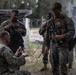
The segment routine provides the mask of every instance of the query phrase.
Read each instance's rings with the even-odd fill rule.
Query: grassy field
[[[33,43],[30,43],[29,48],[26,51],[29,54],[29,57],[26,58],[26,64],[21,67],[21,70],[29,70],[32,73],[32,75],[46,75],[47,72],[47,75],[50,75],[51,72],[51,69],[50,69],[50,62],[48,63],[48,70],[46,72],[40,72],[40,69],[43,67],[43,63],[42,63],[42,55],[41,52],[42,52],[41,49],[42,49],[42,45],[38,43],[35,43],[33,42]],[[41,55],[41,56],[40,55]],[[40,57],[39,57],[40,56]],[[50,73],[49,72],[50,72]]]

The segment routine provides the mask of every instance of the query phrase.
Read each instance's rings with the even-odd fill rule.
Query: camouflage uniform
[[[64,35],[64,40],[63,38],[61,43],[57,42],[56,44],[53,39],[55,37],[48,38],[48,34],[49,35],[51,36],[53,34],[50,35],[50,32],[51,28],[50,30],[51,24],[51,22],[47,28],[47,33],[46,38],[45,42],[46,40],[46,46],[47,46],[49,41],[50,41],[50,45],[51,49],[50,51],[51,55],[50,53],[50,59],[52,66],[53,75],[67,75],[67,68],[68,56],[69,52],[68,47],[69,47],[68,42],[71,38],[73,38],[75,31],[74,27],[74,23],[73,23],[72,19],[71,19],[66,16],[62,15],[59,19],[55,18],[53,19],[55,24],[55,27],[60,31],[60,35],[64,34],[62,35]],[[53,40],[50,40],[51,39]]]
[[[72,68],[73,62],[74,50],[70,50],[72,51],[69,51],[68,62],[68,68]]]
[[[22,56],[17,57],[14,55],[10,48],[5,45],[1,43],[0,44],[0,75],[29,75],[31,74],[27,71],[22,71],[16,70],[15,71],[14,66],[18,67],[17,66],[19,67],[25,64],[25,60],[24,56],[20,55]]]
[[[20,46],[23,48],[24,47],[23,42],[23,38],[21,37],[26,35],[26,29],[24,25],[19,21],[15,21],[15,22],[10,20],[6,20],[8,21],[5,21],[1,24],[0,29],[1,31],[4,30],[8,31],[10,33],[11,39],[11,40],[8,46],[9,46],[14,53],[16,52],[16,51],[19,47]],[[7,28],[7,29],[4,27],[9,25],[11,25],[11,28]],[[23,31],[22,32],[22,30],[23,30]]]
[[[45,50],[45,41],[46,29],[47,24],[45,24],[41,26],[39,30],[39,34],[43,36],[43,44],[42,48],[43,58],[43,62],[46,66],[48,62],[48,52],[45,53],[44,48]],[[48,46],[49,48],[49,43]]]
[[[69,50],[68,62],[68,68],[72,68],[73,64],[74,53],[74,49],[70,51]],[[75,24],[76,20],[73,15],[74,27],[76,27],[76,23]],[[76,35],[76,28],[75,29],[75,33],[74,38]]]

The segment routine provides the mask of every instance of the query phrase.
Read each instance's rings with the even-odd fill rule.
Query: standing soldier
[[[14,67],[18,66],[19,67],[25,64],[25,58],[26,54],[21,52],[23,51],[21,49],[17,49],[16,53],[14,54],[12,51],[7,45],[8,44],[10,40],[10,36],[8,32],[7,31],[3,31],[1,32],[0,33],[0,75],[29,75],[31,74],[27,71],[26,71],[15,70]],[[12,69],[12,67],[13,67],[13,68]]]
[[[48,57],[48,52],[49,48],[45,53],[44,48],[45,50],[45,40],[46,32],[46,28],[48,24],[49,23],[46,23],[42,25],[41,26],[39,30],[39,34],[42,35],[44,43],[43,41],[43,44],[42,49],[43,57],[43,61],[44,67],[42,67],[40,71],[44,71],[47,70]],[[51,13],[48,13],[46,17],[47,20],[51,18]],[[48,49],[49,47],[49,41],[48,43]]]
[[[0,27],[0,31],[5,30],[9,32],[11,37],[11,40],[9,44],[7,45],[13,50],[14,54],[19,47],[20,46],[23,48],[24,47],[23,42],[23,38],[21,37],[26,35],[26,29],[24,25],[19,21],[18,22],[19,11],[17,10],[12,10],[11,13],[11,19],[3,22]]]
[[[51,51],[50,58],[51,56],[50,60],[51,62],[53,75],[68,75],[67,70],[68,55],[69,53],[69,46],[68,41],[73,38],[73,37],[75,33],[74,24],[71,18],[68,17],[62,14],[62,6],[59,2],[55,2],[57,3],[54,3],[52,7],[53,15],[53,20],[52,18],[49,22],[49,26],[47,27],[47,31],[45,43],[46,47],[45,46],[45,51],[48,50],[48,40],[50,42],[50,46],[51,48],[50,53]],[[48,36],[49,35],[52,37],[48,38]],[[53,40],[50,40],[51,39]]]

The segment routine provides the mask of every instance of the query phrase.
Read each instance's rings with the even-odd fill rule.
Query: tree
[[[51,8],[52,8],[52,4],[55,2],[60,2],[63,6],[63,11],[66,15],[67,14],[69,13],[67,9],[67,7],[69,0],[38,0],[38,5],[37,3],[38,6],[36,10],[36,15],[35,13],[36,17],[41,18],[41,17],[45,17],[47,13],[52,11]]]
[[[0,0],[0,9],[12,9],[12,8],[15,4],[15,7],[13,8],[20,9],[29,9],[33,11],[33,13],[31,17],[38,18],[40,18],[45,17],[48,12],[51,12],[51,7],[53,3],[58,1],[58,2],[62,3],[63,7],[64,12],[63,10],[63,12],[68,14],[70,12],[67,8],[67,7],[69,3],[69,1],[71,2],[73,0],[42,0],[38,0],[38,3],[36,3],[36,0]],[[69,12],[68,13],[68,11],[69,11]]]

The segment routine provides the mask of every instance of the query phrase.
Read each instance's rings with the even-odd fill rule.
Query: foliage
[[[40,18],[45,17],[48,12],[51,12],[51,7],[53,3],[57,1],[63,3],[61,4],[65,7],[63,9],[65,10],[66,9],[66,5],[67,5],[69,0],[38,0],[38,3],[36,3],[36,0],[0,0],[0,9],[10,9],[14,8],[19,9],[28,9],[33,10],[33,14],[29,17],[36,18]],[[15,4],[15,6],[12,5]]]

